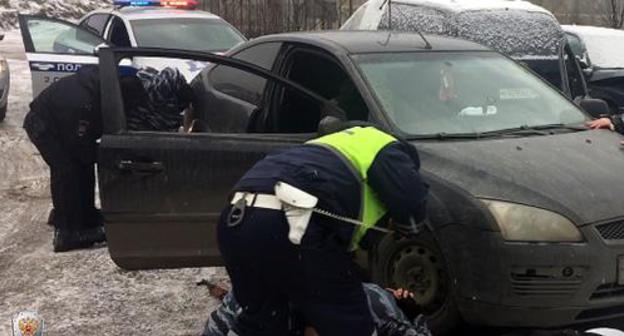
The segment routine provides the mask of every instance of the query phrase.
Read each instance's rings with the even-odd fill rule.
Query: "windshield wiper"
[[[496,134],[482,133],[474,132],[476,133],[449,133],[439,132],[441,133],[434,134],[420,135],[416,135],[408,137],[408,140],[452,140],[473,139],[480,139],[489,137],[496,136]]]
[[[587,130],[587,127],[578,125],[556,124],[547,124],[545,125],[541,125],[531,126],[525,125],[518,127],[487,132],[485,134],[513,135],[550,135],[554,133],[547,131],[562,130],[566,130],[576,132],[583,131]]]
[[[551,124],[541,125],[526,127],[526,129],[535,130],[559,130],[559,129],[575,131],[585,131],[589,129],[584,125],[580,125],[564,124],[559,123],[557,124]]]
[[[546,132],[553,130],[568,130],[576,132],[582,131],[586,131],[588,127],[577,125],[555,124],[549,124],[545,125],[531,126],[526,125],[518,127],[506,129],[485,132],[463,133],[443,133],[443,132],[435,134],[421,135],[409,137],[409,140],[421,140],[425,139],[430,140],[450,140],[473,139],[479,139],[495,137],[507,135],[517,136],[520,135],[542,135],[544,136],[554,134],[551,132]]]

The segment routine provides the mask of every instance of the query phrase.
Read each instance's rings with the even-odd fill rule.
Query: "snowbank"
[[[44,14],[47,16],[71,20],[77,20],[91,10],[108,6],[113,2],[110,0],[17,0],[0,0],[0,30],[8,30],[17,27],[17,13],[32,14]]]

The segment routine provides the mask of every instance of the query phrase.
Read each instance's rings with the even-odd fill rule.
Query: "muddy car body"
[[[624,43],[624,33],[620,30],[586,26],[563,26],[574,53],[580,60],[585,73],[590,95],[595,98],[604,99],[608,104],[612,114],[624,114],[624,51],[621,47]]]
[[[587,90],[580,68],[566,42],[564,32],[553,14],[544,8],[525,1],[499,0],[486,1],[478,0],[467,0],[459,2],[452,0],[398,0],[388,1],[370,0],[360,7],[341,28],[345,30],[388,30],[417,32],[447,36],[465,39],[484,45],[507,55],[525,64],[543,78],[572,98],[583,98],[587,96]]]
[[[101,51],[102,81],[105,134],[100,143],[99,180],[110,254],[116,264],[125,269],[221,265],[215,234],[216,222],[233,185],[253,164],[272,151],[283,149],[316,137],[321,111],[334,101],[350,120],[367,120],[407,138],[420,152],[424,177],[432,189],[428,205],[429,231],[416,239],[396,239],[392,236],[374,237],[370,253],[358,257],[375,281],[384,285],[410,288],[430,315],[431,327],[441,335],[462,321],[476,324],[521,327],[553,327],[623,315],[622,268],[624,216],[620,201],[624,194],[624,177],[618,171],[624,164],[617,133],[586,130],[582,125],[590,118],[568,99],[509,58],[474,43],[429,35],[426,42],[416,34],[377,32],[325,32],[276,35],[255,39],[230,51],[227,57],[175,51],[131,49]],[[139,56],[191,58],[213,63],[192,82],[196,97],[193,114],[204,132],[188,134],[127,131],[115,68],[119,60]],[[456,94],[449,94],[447,82],[455,82]],[[307,89],[315,94],[300,95]],[[394,104],[404,98],[407,104]]]

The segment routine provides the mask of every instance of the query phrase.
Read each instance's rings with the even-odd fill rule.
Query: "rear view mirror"
[[[605,100],[599,99],[593,99],[587,98],[582,100],[581,100],[579,104],[582,109],[593,117],[596,118],[601,118],[610,115],[610,110],[608,105]]]

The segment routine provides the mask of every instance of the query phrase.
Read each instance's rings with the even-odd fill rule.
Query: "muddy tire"
[[[372,274],[374,281],[380,285],[392,288],[407,288],[415,294],[414,299],[419,307],[422,307],[428,319],[428,325],[434,335],[439,336],[449,335],[462,324],[462,319],[456,307],[452,294],[452,286],[449,274],[449,268],[431,234],[427,232],[416,238],[398,240],[390,235],[384,238],[377,247],[377,255]]]

